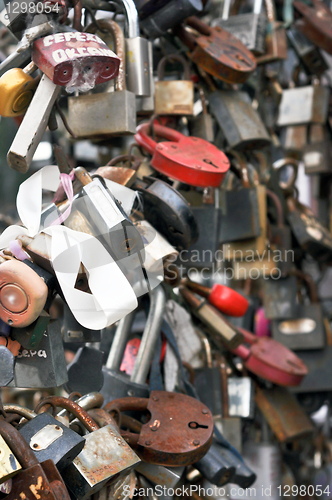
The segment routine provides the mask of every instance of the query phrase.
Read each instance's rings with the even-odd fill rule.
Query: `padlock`
[[[285,59],[287,59],[287,40],[285,27],[282,22],[276,20],[276,8],[273,0],[264,0],[266,8],[267,20],[268,20],[265,44],[265,54],[257,57],[257,64],[267,64]]]
[[[301,160],[303,155],[303,150],[307,143],[308,125],[293,125],[291,126],[287,126],[282,128],[280,132],[280,141],[283,148],[285,152],[286,156]]]
[[[125,431],[121,431],[121,435],[136,449],[138,454],[146,461],[161,465],[179,466],[193,464],[203,457],[211,445],[213,430],[213,418],[209,409],[195,398],[179,393],[163,391],[151,391],[149,399],[143,398],[127,397],[113,400],[105,406],[105,411],[143,411],[148,410],[151,416],[150,420],[141,426],[139,434]]]
[[[1,319],[11,326],[22,328],[28,326],[36,320],[42,311],[46,303],[49,290],[44,280],[29,266],[26,260],[26,264],[20,261],[12,259],[1,264],[0,269],[0,301],[1,305],[0,310],[0,315]]]
[[[125,35],[126,78],[128,91],[133,92],[136,96],[147,97],[151,95],[150,76],[150,66],[152,62],[150,55],[152,44],[149,40],[140,36],[140,28],[137,9],[134,0],[121,0],[120,2],[123,6],[125,17],[125,25],[124,29]]]
[[[325,124],[327,118],[330,93],[330,88],[319,85],[311,85],[283,90],[277,122],[277,126],[286,126],[300,124],[305,124],[314,123]]]
[[[324,58],[316,45],[312,44],[305,35],[292,26],[288,28],[287,33],[288,39],[291,44],[304,67],[307,73],[311,75],[315,75],[320,78],[324,72],[329,68]]]
[[[74,170],[76,178],[82,183],[83,187],[79,194],[78,198],[73,202],[73,208],[72,212],[77,209],[79,213],[83,215],[93,233],[102,243],[112,256],[119,266],[122,264],[126,270],[126,265],[130,266],[132,262],[137,264],[144,261],[143,257],[144,253],[144,246],[142,238],[139,232],[130,220],[119,203],[108,188],[97,177],[93,179],[83,167],[78,167]],[[134,258],[138,257],[138,263],[134,260],[127,262],[130,257]]]
[[[87,86],[91,88],[95,85],[106,82],[116,77],[119,71],[120,59],[99,37],[94,34],[88,33],[82,33],[78,31],[57,33],[40,38],[33,43],[31,56],[33,61],[41,70],[54,84],[62,86],[71,87]]]
[[[104,354],[102,351],[86,346],[85,346],[78,349],[74,358],[68,366],[67,368],[68,380],[64,387],[68,393],[77,392],[83,395],[92,392],[97,392],[103,387],[104,379],[102,372],[103,358]],[[87,366],[93,366],[93,373],[86,369]]]
[[[321,349],[325,347],[325,330],[321,305],[320,305],[316,286],[312,278],[307,274],[297,271],[296,274],[307,287],[309,292],[310,304],[296,304],[295,313],[290,319],[283,319],[272,321],[271,325],[273,338],[280,342],[291,349],[296,350],[308,350]]]
[[[123,356],[135,314],[134,312],[130,313],[120,321],[115,334],[110,352],[105,366],[103,370],[104,380],[104,384],[101,390],[106,402],[112,401],[113,399],[126,396],[148,397],[149,393],[149,389],[146,380],[154,353],[157,340],[160,333],[166,301],[165,293],[161,285],[160,285],[150,292],[150,308],[133,371],[130,378],[124,374],[120,372],[120,368]]]
[[[304,34],[312,43],[332,55],[331,42],[332,37],[331,34],[331,28],[332,14],[328,7],[318,0],[312,0],[312,7],[300,1],[296,0],[293,5],[293,6],[298,13],[302,15],[294,24],[296,28]]]
[[[222,412],[221,389],[221,384],[219,368],[213,363],[213,358],[211,345],[207,336],[199,329],[196,330],[200,337],[206,360],[206,365],[202,368],[196,368],[195,371],[194,385],[199,398],[210,410],[214,418],[214,420],[221,417]],[[229,472],[227,474],[225,479],[229,476]]]
[[[278,271],[272,258],[270,260],[267,250],[267,212],[266,187],[259,183],[256,187],[258,202],[258,210],[260,229],[260,233],[259,237],[223,244],[223,254],[225,259],[235,261],[233,265],[235,276],[240,275],[239,269],[243,268],[245,275],[248,276],[251,268],[252,267],[256,269],[262,274],[269,274]],[[253,256],[255,260],[250,260]],[[264,266],[266,266],[266,271],[264,270]],[[239,277],[235,279],[244,279]],[[263,259],[259,257],[263,255]],[[239,270],[235,270],[237,266]]]
[[[194,117],[189,120],[189,124],[190,132],[192,136],[199,137],[212,143],[214,142],[214,127],[213,120],[212,116],[208,113],[205,95],[201,86],[199,89],[200,101],[202,105],[202,111],[196,115],[195,111],[196,103],[194,105]]]
[[[45,75],[43,74],[34,95],[17,132],[7,155],[7,161],[10,167],[22,173],[27,173],[35,152],[47,127],[48,121],[54,104],[62,87],[56,85]]]
[[[316,411],[324,404],[325,396],[324,392],[331,391],[332,386],[331,381],[331,365],[332,345],[326,345],[324,349],[301,351],[297,351],[297,355],[308,368],[308,373],[297,387],[292,387],[292,392],[302,395],[302,393],[304,398],[309,399],[309,405],[315,400],[317,396],[319,399],[319,405],[312,411]],[[323,395],[323,401],[321,401],[320,395]]]
[[[0,381],[1,387],[5,387],[13,380],[14,376],[14,356],[12,352],[4,345],[0,345],[0,358],[1,362],[0,367]],[[8,341],[8,339],[5,340]]]
[[[0,463],[0,480],[1,484],[17,474],[22,468],[20,464],[10,448],[2,436],[0,436],[0,451],[1,449],[0,458],[1,458]]]
[[[295,276],[287,276],[289,277],[276,279],[270,278],[264,280],[263,287],[263,302],[266,319],[276,320],[293,318],[296,314],[297,304],[296,305],[297,284]]]
[[[229,459],[223,455],[223,449],[214,438],[211,447],[204,457],[195,463],[194,466],[209,482],[220,487],[234,479],[236,469],[231,459]]]
[[[28,107],[38,84],[38,78],[33,79],[30,75],[36,71],[37,67],[34,63],[31,63],[23,69],[15,68],[9,70],[0,77],[0,90],[2,97],[0,105],[0,115],[4,117],[11,117],[23,115]]]
[[[145,219],[168,240],[170,244],[181,250],[186,249],[197,240],[199,234],[197,223],[192,210],[188,202],[184,199],[180,193],[167,183],[150,175],[140,180],[136,180],[134,187],[141,195],[143,200],[143,211]]]
[[[236,291],[225,285],[215,283],[211,288],[205,286],[186,278],[183,282],[185,286],[199,295],[208,299],[208,301],[222,313],[231,316],[243,316],[247,311],[249,304],[248,300]]]
[[[235,348],[243,342],[243,337],[238,331],[232,328],[230,324],[217,309],[212,306],[204,299],[199,297],[193,293],[185,286],[181,285],[179,289],[181,294],[189,305],[194,315],[198,317],[201,322],[205,325],[215,341],[227,346],[231,349]]]
[[[237,377],[231,375],[228,379],[228,413],[230,417],[238,417],[252,419],[254,418],[255,405],[254,398],[254,383],[252,378],[247,376]]]
[[[305,167],[305,172],[307,175],[316,174],[328,174],[331,172],[332,150],[332,146],[331,135],[327,127],[321,124],[311,124],[309,127],[309,141],[305,146],[303,152],[303,160]]]
[[[97,342],[101,341],[101,330],[92,330],[84,327],[78,323],[71,311],[68,305],[65,302],[63,305],[63,323],[61,328],[61,332],[63,337],[64,342],[74,343]]]
[[[254,109],[248,94],[241,91],[217,91],[209,94],[209,102],[210,110],[217,122],[227,142],[229,149],[260,149],[270,144],[271,139],[259,115]]]
[[[220,242],[224,244],[230,242],[245,240],[261,236],[261,230],[260,223],[258,186],[252,185],[249,178],[249,174],[245,158],[245,156],[233,151],[234,162],[240,174],[242,186],[238,189],[226,190],[221,189],[221,194],[222,204],[225,208],[225,213],[221,218],[219,234]]]
[[[241,453],[242,447],[242,426],[241,417],[231,417],[229,414],[229,403],[228,384],[227,367],[225,357],[219,353],[217,357],[217,362],[219,370],[219,374],[221,379],[221,389],[222,411],[221,417],[214,422],[216,426],[226,440],[237,450]]]
[[[243,83],[256,68],[256,64],[254,56],[238,39],[228,32],[219,27],[212,28],[194,15],[186,19],[185,23],[199,33],[197,38],[182,26],[177,27],[174,32],[188,47],[191,52],[189,55],[193,62],[209,74],[228,83]]]
[[[190,69],[186,60],[183,56],[176,54],[169,54],[160,60],[157,68],[158,80],[155,85],[155,113],[158,115],[193,115],[194,95],[194,85],[190,78]],[[184,80],[165,80],[165,68],[166,64],[174,61],[180,63],[184,70]]]
[[[265,47],[265,39],[267,24],[267,19],[265,14],[261,12],[262,6],[262,0],[255,0],[252,13],[239,14],[229,17],[229,13],[231,1],[229,0],[224,3],[222,19],[214,19],[211,26],[219,26],[229,32],[236,37],[250,50],[255,54],[263,54]]]
[[[60,471],[67,467],[82,450],[85,443],[84,439],[75,432],[71,430],[47,413],[42,413],[30,420],[18,430],[28,444],[30,448],[34,453],[40,463],[51,458]]]
[[[302,249],[317,260],[320,261],[330,260],[332,255],[332,234],[321,223],[314,215],[310,209],[293,198],[287,197],[288,214],[287,218],[296,240]]]
[[[243,361],[244,366],[250,371],[263,378],[282,386],[296,386],[300,384],[302,380],[309,371],[301,359],[294,353],[286,347],[273,339],[266,337],[257,337],[239,326],[235,329],[244,335],[244,342],[249,346],[241,345],[236,348],[231,350],[232,353],[240,357]]]
[[[141,124],[137,129],[135,136],[135,140],[152,155],[151,166],[161,173],[181,182],[196,186],[205,187],[211,186],[216,187],[220,185],[229,167],[229,162],[226,156],[213,145],[202,139],[193,137],[186,137],[179,132],[169,128],[155,124],[153,125],[156,136],[169,140],[159,143],[155,142],[148,134],[149,130],[149,124]]]
[[[165,35],[168,30],[179,24],[187,18],[193,15],[200,13],[203,9],[203,2],[200,0],[173,0],[161,3],[151,2],[151,8],[147,9],[147,5],[136,2],[140,17],[140,26],[144,33],[151,39],[158,38],[163,35]]]
[[[271,429],[281,443],[292,441],[296,439],[309,438],[314,432],[314,426],[310,419],[298,402],[295,396],[285,387],[261,388],[257,386],[255,401],[259,409],[268,423]]]
[[[23,349],[19,354],[15,362],[15,366],[14,381],[9,385],[15,387],[38,388],[58,387],[64,384],[68,379],[63,345],[61,335],[61,327],[59,321],[53,321],[48,324],[47,330],[37,348],[35,349]]]
[[[68,98],[68,121],[77,138],[105,138],[112,136],[134,134],[136,129],[136,119],[135,94],[126,88],[125,43],[124,36],[120,27],[113,21],[109,19],[98,19],[98,25],[99,29],[107,30],[112,36],[114,40],[115,50],[118,56],[120,63],[119,71],[113,93],[109,87],[103,92],[99,93],[87,94]],[[97,32],[98,27],[94,24],[87,27],[87,31]],[[93,118],[90,111],[93,106]]]
[[[136,468],[135,471],[147,478],[152,484],[164,486],[168,488],[174,488],[179,482],[184,472],[185,468],[184,466],[180,467],[168,467],[141,461]]]
[[[69,494],[63,481],[54,463],[51,459],[45,461],[40,464],[32,451],[20,433],[11,425],[4,421],[0,421],[0,433],[21,464],[22,469],[15,477],[12,481],[12,487],[10,492],[7,496],[8,500],[12,500],[24,497],[28,500],[36,500],[36,495],[40,496],[40,500],[58,500],[61,498],[65,500],[70,500]]]
[[[11,337],[15,340],[21,344],[24,349],[34,349],[38,347],[43,338],[43,336],[46,331],[51,318],[49,314],[44,310],[40,314],[36,321],[27,327],[23,328],[12,328],[11,333]]]
[[[138,457],[117,431],[114,426],[110,424],[100,428],[87,412],[74,402],[65,398],[57,397],[43,399],[36,408],[37,411],[50,401],[60,407],[62,406],[71,411],[90,432],[84,436],[85,442],[84,448],[79,454],[62,472],[62,476],[69,489],[77,500],[84,500],[99,490],[110,480],[114,477],[128,472],[140,462]]]

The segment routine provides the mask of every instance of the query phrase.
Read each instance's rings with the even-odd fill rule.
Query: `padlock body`
[[[116,430],[110,424],[85,436],[85,445],[82,451],[66,469],[62,473],[65,482],[72,493],[79,500],[84,500],[94,493],[100,490],[106,482],[116,475],[126,473],[126,474],[140,462],[139,458]]]
[[[192,115],[193,113],[194,90],[193,81],[179,80],[177,81],[158,81],[155,85],[155,113],[158,115]]]
[[[220,228],[220,242],[224,243],[243,240],[260,236],[261,232],[259,214],[259,205],[257,191],[255,188],[241,188],[241,189],[229,191],[227,190],[223,191],[223,195],[225,198],[225,210],[226,214],[222,216]]]
[[[327,117],[329,104],[330,88],[318,85],[306,86],[283,90],[281,101],[279,108],[279,113],[277,121],[277,126],[284,126],[300,124],[318,123],[325,124]]]
[[[236,37],[250,50],[257,54],[263,54],[265,47],[265,39],[267,23],[267,17],[263,14],[248,13],[244,14],[240,14],[235,16],[231,16],[226,20],[219,19],[213,24],[219,26],[229,32]]]
[[[320,304],[312,304],[306,305],[298,304],[296,308],[296,315],[294,318],[290,319],[275,321],[272,324],[272,334],[273,338],[287,347],[293,350],[311,350],[324,348],[325,344],[325,330],[323,320],[322,312]]]
[[[60,471],[70,464],[74,459],[82,450],[86,441],[75,432],[71,430],[47,413],[42,413],[25,424],[19,431],[26,441],[40,462],[50,459],[52,459],[55,464]]]
[[[100,83],[104,83],[116,77],[119,69],[120,60],[114,52],[96,35],[89,33],[74,32],[70,32],[58,33],[41,38],[37,40],[33,43],[32,54],[32,60],[56,85],[73,87],[81,85],[85,83],[89,83],[91,88]]]
[[[126,55],[126,74],[127,90],[134,93],[137,96],[147,97],[151,95],[150,65],[153,65],[151,54],[150,41],[141,37],[136,37],[134,38],[129,38],[125,39]]]
[[[111,135],[130,135],[135,133],[136,129],[136,118],[135,95],[127,90],[105,93],[85,95],[81,95],[77,97],[69,97],[68,102],[68,121],[73,131],[78,138],[88,138],[93,137],[102,139]]]
[[[14,68],[8,71],[0,78],[0,115],[6,117],[11,117],[23,115],[30,103],[37,86],[38,82],[19,68]]]
[[[271,279],[264,280],[263,291],[263,302],[265,313],[265,317],[272,320],[277,319],[289,319],[295,317],[297,307],[296,302],[297,284],[295,276],[290,276],[286,278],[281,278],[277,280]]]
[[[239,150],[244,149],[259,149],[270,144],[271,139],[259,115],[253,108],[248,95],[244,92],[232,91],[225,91],[221,92],[217,91],[209,94],[210,109],[217,121],[230,148]]]

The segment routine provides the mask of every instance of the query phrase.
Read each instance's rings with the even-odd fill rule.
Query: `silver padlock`
[[[106,365],[103,369],[104,379],[104,384],[100,392],[104,397],[106,403],[116,398],[128,396],[145,397],[149,397],[149,389],[146,380],[154,353],[155,347],[161,328],[166,302],[165,293],[161,285],[160,285],[150,292],[150,307],[147,321],[145,326],[133,371],[130,377],[120,372],[120,367],[127,342],[135,316],[135,311],[131,312],[119,322],[108,358]]]
[[[121,29],[118,24],[109,19],[98,19],[98,26],[108,31],[113,36],[116,53],[121,60],[120,64],[119,73],[115,83],[115,91],[112,91],[112,84],[110,83],[105,92],[81,95],[68,98],[68,122],[75,135],[80,139],[85,138],[103,139],[110,136],[128,135],[136,133],[136,113],[135,94],[126,89],[125,43],[124,36]],[[94,25],[89,25],[86,32],[95,32],[98,28]]]
[[[50,115],[54,104],[62,87],[54,84],[46,75],[43,75],[22,121],[7,155],[7,159],[9,166],[13,169],[23,173],[27,172],[32,161],[35,152],[47,127]]]
[[[126,58],[126,68],[127,88],[137,96],[151,96],[150,75],[150,70],[151,60],[149,54],[149,48],[153,44],[146,39],[140,36],[139,22],[137,9],[134,0],[120,0],[125,10],[125,36]]]
[[[265,48],[265,40],[267,25],[267,18],[265,14],[261,12],[262,6],[262,0],[254,0],[253,12],[249,13],[239,14],[229,17],[229,13],[231,2],[231,0],[226,0],[224,3],[222,18],[212,22],[212,26],[219,26],[235,36],[250,50],[257,54],[264,54]]]

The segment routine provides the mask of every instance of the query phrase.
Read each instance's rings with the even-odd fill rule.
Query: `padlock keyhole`
[[[190,422],[189,422],[188,426],[192,429],[197,429],[199,428],[208,429],[208,426],[206,425],[202,425],[194,421]]]

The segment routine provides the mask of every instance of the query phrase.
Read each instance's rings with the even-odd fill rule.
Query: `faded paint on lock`
[[[193,100],[194,96],[193,87],[193,82],[189,81],[182,80],[178,81],[170,81],[156,82],[155,93],[155,111],[157,115],[172,114],[189,115],[193,115]]]
[[[11,478],[13,476],[22,469],[20,464],[5,441],[1,435],[0,438],[0,479],[2,480]],[[8,491],[5,493],[9,493]]]

